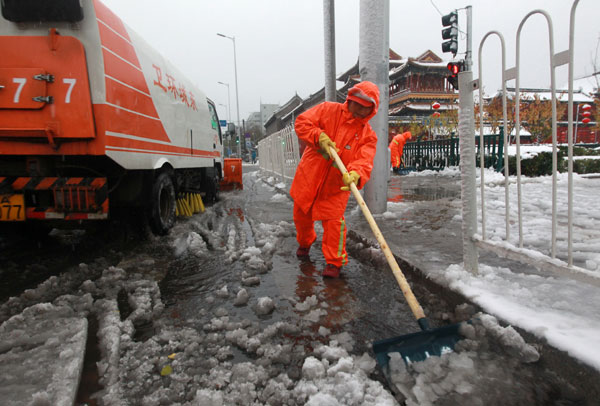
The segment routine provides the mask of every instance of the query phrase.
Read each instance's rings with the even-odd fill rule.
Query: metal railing
[[[459,142],[459,138],[452,137],[445,139],[409,142],[405,144],[402,157],[405,168],[419,171],[426,170],[440,170],[452,166],[458,166],[460,162]],[[482,167],[487,168],[492,168],[497,171],[501,171],[505,165],[503,161],[505,155],[504,150],[504,138],[502,128],[499,134],[484,135],[483,140],[483,155],[480,150],[481,138],[475,138],[476,155],[484,158]]]
[[[481,142],[481,137],[475,139],[476,151],[476,159],[479,158],[479,168],[491,168],[500,173],[504,168],[508,166],[503,160],[506,155],[504,147],[505,143],[504,132],[501,127],[499,134],[489,135],[483,136],[483,154],[480,147]]]
[[[289,126],[265,138],[258,142],[259,167],[263,170],[270,172],[276,176],[280,177],[283,182],[291,182],[295,174],[296,168],[300,159],[300,149],[297,137],[292,125]]]
[[[402,159],[405,167],[409,169],[419,170],[439,170],[449,166],[454,166],[458,165],[460,156],[459,151],[459,139],[453,137],[447,139],[407,142],[404,147]]]
[[[258,143],[259,167],[280,177],[282,181],[291,181],[300,159],[300,148],[297,137],[291,125],[265,138]],[[458,166],[460,162],[459,143],[459,138],[453,137],[446,139],[419,141],[406,143],[403,152],[404,168],[415,170],[440,170],[446,167]],[[487,135],[483,137],[483,157],[480,150],[481,139],[475,137],[476,157],[482,156],[485,168],[493,168],[497,171],[504,170],[504,138],[502,128],[499,134]],[[478,162],[482,161],[478,157]]]

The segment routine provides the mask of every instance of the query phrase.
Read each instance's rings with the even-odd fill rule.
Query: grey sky
[[[233,45],[231,40],[217,36],[217,32],[236,37],[237,62],[240,110],[240,119],[246,119],[249,113],[259,110],[259,102],[285,104],[296,92],[304,98],[324,87],[323,0],[168,0],[101,0],[217,103],[227,105],[227,88],[218,81],[230,83],[232,120],[236,121]],[[440,12],[446,14],[456,8],[473,5],[473,47],[474,71],[477,78],[477,54],[481,39],[488,31],[497,30],[505,36],[508,68],[514,66],[516,57],[516,33],[520,22],[529,11],[542,8],[550,14],[553,22],[555,54],[568,47],[568,29],[571,0],[504,0],[500,2],[489,0],[433,0]],[[416,57],[429,48],[444,59],[450,59],[451,55],[441,53],[441,16],[430,0],[390,0],[390,47],[403,57]],[[535,15],[528,20],[523,29],[521,44],[521,87],[550,87],[547,25],[542,15]],[[575,60],[575,77],[593,72],[592,61],[597,50],[600,33],[600,0],[581,0],[576,13]],[[336,32],[336,72],[340,73],[351,67],[357,60],[359,52],[359,28],[360,0],[337,0],[335,4]],[[500,87],[500,45],[495,36],[486,41],[483,53],[484,88],[486,93],[492,93]],[[567,67],[559,67],[557,71],[557,87],[565,86],[567,78]],[[466,32],[466,13],[459,10],[459,25]],[[219,114],[223,120],[228,117],[226,109],[219,105]],[[459,44],[459,51],[464,53],[465,43],[463,39]],[[597,67],[600,71],[600,56]]]

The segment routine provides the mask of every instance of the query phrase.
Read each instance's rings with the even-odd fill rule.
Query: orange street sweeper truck
[[[214,103],[99,0],[2,0],[0,24],[0,226],[9,222],[63,222],[107,219],[112,210],[121,207],[143,210],[153,232],[160,235],[167,233],[174,224],[178,194],[202,193],[205,202],[216,199],[223,168],[222,136]]]

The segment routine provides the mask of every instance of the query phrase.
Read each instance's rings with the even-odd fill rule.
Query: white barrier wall
[[[298,139],[292,125],[291,125],[259,141],[258,145],[259,167],[263,170],[270,172],[274,175],[282,179],[280,180],[287,183],[292,181],[298,164],[300,159],[300,152]]]

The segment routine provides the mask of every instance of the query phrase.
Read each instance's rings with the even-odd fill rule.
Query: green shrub
[[[552,174],[552,152],[541,152],[531,158],[521,160],[521,174],[528,177],[546,176]],[[573,171],[580,174],[593,173],[600,173],[600,159],[582,159],[573,161]],[[568,154],[567,147],[560,146],[557,152],[557,168],[559,172],[567,172],[568,168],[568,163],[565,158]],[[600,152],[591,149],[579,147],[574,147],[573,152],[573,156],[595,156],[600,155]],[[509,171],[510,175],[516,175],[516,156],[509,156]]]
[[[573,156],[596,156],[600,155],[600,151],[595,149],[577,146],[573,146]],[[563,156],[568,156],[568,147],[566,146],[559,146],[559,151],[563,153],[565,155]]]
[[[600,159],[582,159],[578,160],[574,160],[573,165],[573,171],[580,174],[595,173],[600,173]]]
[[[552,152],[540,152],[534,157],[526,159],[521,159],[521,174],[525,176],[533,177],[551,175],[552,173]],[[509,171],[510,175],[516,175],[516,156],[509,156]],[[559,172],[566,168],[566,165],[563,161],[562,156],[562,152],[558,151],[557,155],[558,159],[557,166]]]

